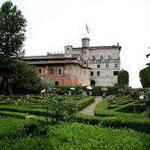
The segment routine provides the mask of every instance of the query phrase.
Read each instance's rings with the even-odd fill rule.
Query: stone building
[[[90,39],[88,38],[83,38],[82,41],[82,46],[80,47],[74,47],[70,45],[65,46],[64,53],[62,54],[49,54],[48,52],[47,56],[38,56],[24,57],[24,61],[29,62],[27,63],[35,65],[41,78],[49,81],[56,85],[77,85],[86,86],[92,84],[92,85],[101,86],[114,86],[117,82],[118,77],[118,73],[120,69],[120,56],[121,46],[119,46],[119,44],[111,46],[90,46]]]
[[[67,56],[64,54],[49,54],[46,56],[34,56],[24,57],[23,60],[29,64],[31,64],[35,66],[39,75],[41,78],[42,79],[48,81],[53,85],[74,86],[86,86],[90,85],[90,71],[88,70],[92,69],[88,67],[81,64],[76,57],[73,57]]]
[[[90,46],[90,39],[88,38],[83,38],[82,41],[82,46],[80,47],[73,48],[73,46],[69,46],[69,45],[65,47],[65,53],[69,55],[75,56],[85,65],[93,69],[90,72],[90,78],[91,84],[93,84],[97,86],[113,86],[118,83],[117,82],[118,77],[118,73],[120,69],[120,57],[121,45],[120,47],[118,42],[117,45],[109,46]]]

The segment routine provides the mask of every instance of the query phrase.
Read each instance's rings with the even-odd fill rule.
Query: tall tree
[[[24,54],[24,51],[22,50],[24,39],[25,41],[25,33],[26,21],[22,14],[21,15],[21,11],[17,9],[17,6],[14,6],[11,1],[7,1],[1,6],[0,11],[0,75],[2,79],[2,85],[1,89],[2,89],[4,94],[8,94],[10,91],[10,83],[15,71],[15,62],[17,61],[18,57]]]
[[[121,70],[118,75],[118,83],[119,87],[124,87],[125,85],[129,85],[129,75],[128,71],[124,70]]]
[[[24,40],[25,40],[25,33],[26,21],[22,14],[21,15],[21,11],[17,9],[17,6],[14,6],[11,1],[8,1],[4,3],[0,9],[0,53],[4,56],[8,58],[12,57],[16,57],[22,54],[23,52],[22,48]]]

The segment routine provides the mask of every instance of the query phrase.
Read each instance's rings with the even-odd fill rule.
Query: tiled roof
[[[57,57],[41,56],[27,56],[22,59],[29,64],[38,65],[44,65],[49,64],[49,65],[68,64],[75,64],[79,65],[83,68],[91,69],[91,68],[84,66],[78,61],[76,57]]]
[[[61,59],[66,58],[64,54],[48,54],[50,55],[38,56],[26,56],[22,59],[25,60],[34,60],[32,59],[36,60],[40,60],[51,59]],[[70,58],[72,57],[67,57]]]

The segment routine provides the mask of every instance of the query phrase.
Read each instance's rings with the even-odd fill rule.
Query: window
[[[58,68],[58,73],[59,75],[63,74],[63,69],[62,68]]]
[[[108,55],[108,59],[111,59],[111,55]]]
[[[97,76],[100,76],[100,71],[97,71]]]
[[[59,82],[57,81],[55,81],[55,85],[58,86],[59,86]]]
[[[115,64],[115,68],[118,68],[118,64]]]
[[[48,68],[48,74],[54,74],[54,69],[52,68]]]
[[[109,68],[109,64],[107,62],[106,67],[107,68]]]
[[[103,55],[100,55],[100,60],[103,60]]]
[[[96,58],[93,54],[92,59],[93,60],[97,59]]]
[[[94,72],[92,70],[91,72],[91,76],[94,76]]]
[[[100,68],[100,65],[97,65],[97,68]]]
[[[41,69],[38,69],[39,74],[43,73],[42,72]]]
[[[119,75],[118,74],[118,71],[114,71],[113,74],[115,76]]]

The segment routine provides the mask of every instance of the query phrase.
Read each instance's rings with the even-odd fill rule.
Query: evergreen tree
[[[147,67],[141,70],[140,71],[139,75],[141,83],[143,87],[150,87],[150,66]]]
[[[119,87],[123,87],[129,85],[129,75],[128,71],[124,70],[120,70],[122,71],[119,71],[118,76],[118,85]]]

